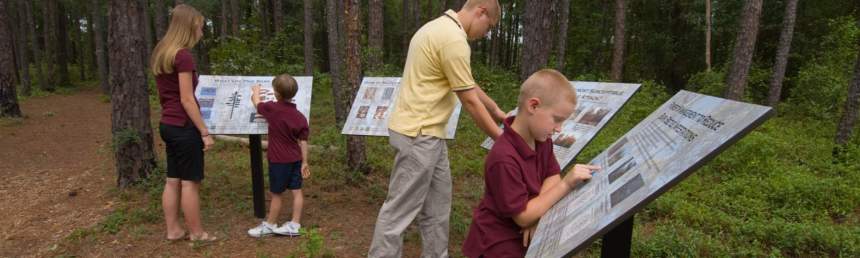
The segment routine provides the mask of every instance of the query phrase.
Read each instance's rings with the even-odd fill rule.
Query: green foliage
[[[857,43],[860,38],[860,29],[852,17],[840,17],[828,21],[826,29],[827,33],[820,41],[819,49],[821,54],[801,67],[796,78],[792,79],[796,85],[790,89],[790,112],[798,112],[810,117],[829,120],[834,120],[841,114],[840,110],[845,99],[848,84],[852,76],[854,64],[858,52]]]
[[[119,147],[130,144],[136,144],[141,143],[142,139],[139,133],[136,129],[132,128],[124,128],[117,131],[113,134],[112,148],[115,152]]]

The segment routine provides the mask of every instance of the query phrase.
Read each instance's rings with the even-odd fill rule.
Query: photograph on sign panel
[[[376,120],[384,120],[386,112],[387,112],[388,108],[388,106],[377,106],[377,107],[373,116],[373,119]]]
[[[610,194],[611,204],[613,208],[620,203],[626,199],[645,185],[643,178],[641,174],[638,174],[628,181],[622,186]]]
[[[595,106],[585,112],[579,120],[579,123],[594,126],[598,125],[603,119],[610,111],[608,108]]]
[[[383,100],[385,100],[387,101],[392,99],[395,88],[391,87],[387,87],[384,89],[383,96]]]
[[[620,166],[611,172],[609,173],[608,178],[610,184],[614,183],[616,180],[620,178],[627,172],[637,165],[637,163],[634,158],[630,158],[624,163]]]
[[[356,115],[356,118],[361,119],[365,119],[367,116],[370,106],[360,106]]]
[[[363,95],[363,99],[366,100],[374,100],[376,94],[377,88],[378,87],[370,87],[366,88],[364,93]]]

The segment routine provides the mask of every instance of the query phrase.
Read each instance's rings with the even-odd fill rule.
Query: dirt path
[[[97,223],[113,204],[103,195],[113,186],[113,176],[108,174],[109,158],[110,120],[110,104],[100,101],[98,90],[84,89],[72,95],[56,95],[28,99],[20,105],[27,118],[13,121],[5,121],[0,128],[0,200],[0,257],[13,257],[45,254],[60,240],[77,228],[87,227]]]

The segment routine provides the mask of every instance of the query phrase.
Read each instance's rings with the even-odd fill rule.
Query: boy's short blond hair
[[[276,97],[279,97],[278,101],[284,100],[288,101],[294,97],[298,91],[298,87],[297,83],[293,77],[287,74],[282,74],[277,76],[273,79],[272,84],[273,88],[276,93]]]
[[[543,106],[549,106],[553,105],[558,101],[564,101],[576,105],[576,94],[568,79],[561,73],[553,69],[543,69],[534,73],[523,82],[518,100],[518,107],[523,110],[528,99],[533,98],[537,98],[541,100]]]

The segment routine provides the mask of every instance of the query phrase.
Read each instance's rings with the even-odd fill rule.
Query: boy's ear
[[[537,98],[533,97],[531,98],[529,98],[526,102],[526,108],[528,112],[533,113],[537,107],[541,104],[541,100]]]

